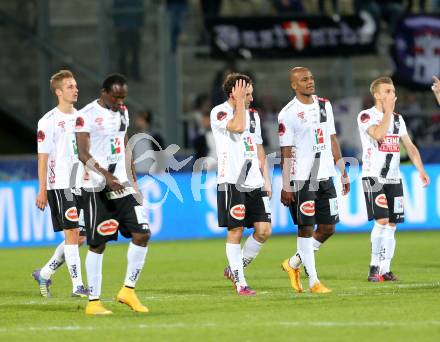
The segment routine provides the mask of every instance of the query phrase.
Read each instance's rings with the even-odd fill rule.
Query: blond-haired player
[[[418,150],[413,143],[407,132],[403,116],[394,112],[395,104],[397,99],[394,85],[390,77],[381,77],[371,82],[370,91],[375,103],[373,107],[360,112],[357,119],[363,149],[362,160],[362,179],[369,221],[375,220],[371,235],[371,260],[368,281],[372,282],[391,281],[396,281],[397,278],[390,269],[391,261],[393,257],[396,243],[395,234],[397,224],[404,222],[403,190],[401,176],[399,167],[400,163],[400,141],[404,145],[409,157],[419,172],[423,186],[427,186],[430,180],[425,170]]]
[[[58,102],[57,106],[48,112],[39,120],[37,137],[38,145],[38,171],[39,189],[36,200],[37,207],[43,211],[49,202],[54,231],[63,231],[66,239],[58,245],[53,255],[43,268],[35,270],[32,274],[39,286],[40,294],[44,297],[50,297],[49,285],[51,284],[51,277],[62,264],[66,262],[73,285],[72,296],[79,297],[86,297],[87,293],[82,280],[79,247],[84,241],[85,237],[80,235],[79,220],[77,206],[71,188],[75,185],[70,182],[73,167],[78,161],[75,134],[76,110],[74,106],[78,98],[78,87],[72,72],[68,70],[61,70],[51,77],[50,86]]]

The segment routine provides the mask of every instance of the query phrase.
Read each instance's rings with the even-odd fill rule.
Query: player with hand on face
[[[368,282],[397,281],[396,277],[390,268],[396,244],[395,235],[397,224],[404,222],[404,197],[400,169],[400,141],[404,145],[409,157],[419,172],[421,181],[424,187],[428,185],[430,180],[425,170],[418,150],[413,143],[407,132],[405,122],[402,115],[394,112],[395,104],[397,99],[394,85],[390,77],[380,77],[371,83],[370,92],[374,99],[375,105],[371,108],[361,111],[358,116],[357,121],[363,149],[362,160],[362,180],[369,221],[374,220],[374,224],[371,234],[371,257]]]
[[[269,201],[271,196],[271,187],[265,153],[262,143],[260,119],[257,112],[249,107],[253,99],[253,88],[252,81],[247,75],[232,73],[226,77],[223,87],[228,100],[212,109],[210,116],[211,125],[215,141],[218,164],[217,181],[218,185],[217,198],[219,226],[227,228],[226,254],[229,264],[224,271],[224,276],[232,281],[239,296],[252,296],[257,293],[249,287],[245,278],[244,270],[256,257],[271,234],[271,214]],[[241,243],[244,227],[254,228],[253,232],[247,239],[242,249]]]

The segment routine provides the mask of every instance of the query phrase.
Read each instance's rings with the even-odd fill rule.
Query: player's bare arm
[[[49,154],[45,153],[38,153],[38,172],[39,190],[36,199],[36,205],[39,209],[43,211],[47,205],[47,174],[48,160]]]
[[[89,133],[85,132],[77,132],[76,137],[78,149],[78,157],[81,162],[88,167],[94,172],[102,175],[105,179],[108,186],[114,191],[118,193],[123,193],[124,187],[120,182],[117,177],[112,174],[100,166],[90,153],[90,137]]]
[[[282,146],[281,149],[281,162],[282,178],[282,182],[283,186],[281,192],[281,202],[284,206],[288,206],[294,201],[293,194],[290,184],[290,173],[292,165],[292,146]]]
[[[433,84],[431,88],[434,94],[439,105],[440,105],[440,80],[435,76],[433,76],[434,83]]]
[[[380,124],[371,126],[368,130],[368,134],[376,140],[379,141],[385,137],[391,121],[392,116],[394,111],[395,105],[397,98],[394,93],[389,92],[380,101],[384,115],[382,120]]]
[[[424,168],[419,151],[412,141],[408,134],[401,137],[401,139],[410,159],[412,162],[416,167],[418,171],[424,187],[428,186],[430,182],[430,179]]]
[[[227,126],[227,130],[234,133],[241,133],[244,131],[246,123],[246,119],[245,115],[246,111],[246,97],[251,88],[244,80],[240,79],[236,81],[235,85],[232,89],[232,98],[235,104],[235,108],[234,117],[228,122]]]
[[[267,159],[263,145],[259,144],[257,144],[257,151],[259,162],[260,169],[263,175],[264,181],[264,187],[265,191],[267,191],[269,199],[272,197],[272,190],[271,181],[269,173],[269,167],[268,169]]]
[[[342,191],[342,195],[345,195],[349,193],[350,189],[350,180],[347,173],[345,166],[345,162],[342,156],[340,145],[337,138],[336,134],[334,134],[330,136],[331,140],[331,145],[334,161],[339,170],[340,170],[341,176]]]

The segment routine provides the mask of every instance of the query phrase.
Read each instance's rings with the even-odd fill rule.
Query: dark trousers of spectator
[[[363,10],[369,12],[372,16],[378,26],[380,26],[381,20],[385,20],[388,24],[389,29],[391,33],[393,33],[398,21],[403,14],[405,10],[402,4],[396,3],[382,3],[371,0],[354,0],[354,7],[356,14]]]
[[[210,16],[215,17],[219,15],[221,8],[222,4],[222,0],[201,0],[201,7],[203,14],[205,18]]]
[[[419,0],[418,3],[419,11],[421,12],[425,12],[426,10],[426,0]],[[412,10],[414,0],[409,0],[408,3],[408,12],[411,12]]]
[[[326,13],[325,12],[325,3],[329,1],[327,0],[319,0],[318,3],[318,7],[320,14]],[[331,0],[332,5],[332,9],[334,13],[335,14],[339,14],[339,0]]]
[[[141,44],[141,34],[140,30],[136,29],[126,29],[122,30],[118,30],[117,33],[118,62],[119,72],[123,74],[136,80],[141,80],[140,69],[140,59],[139,59]]]

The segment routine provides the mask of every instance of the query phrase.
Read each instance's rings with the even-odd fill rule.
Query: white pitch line
[[[254,323],[241,322],[240,324],[231,324],[227,323],[223,324],[211,323],[189,324],[180,322],[169,324],[164,323],[160,324],[141,324],[129,326],[124,325],[123,327],[113,326],[55,326],[18,328],[0,328],[0,333],[24,332],[31,331],[93,331],[106,330],[147,329],[180,329],[184,328],[188,329],[211,328],[225,328],[242,327],[246,325],[253,325]],[[331,328],[343,328],[386,327],[402,327],[433,326],[440,326],[440,321],[434,320],[428,321],[382,321],[348,322],[326,321],[309,322],[293,321],[281,321],[267,322],[263,325],[269,327],[279,326],[284,327],[296,327]]]

